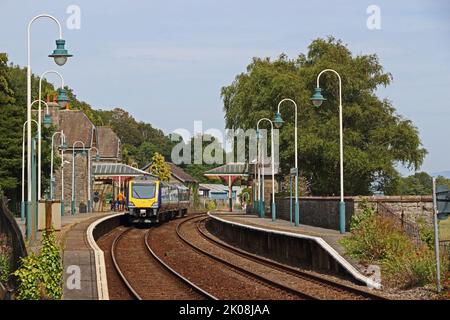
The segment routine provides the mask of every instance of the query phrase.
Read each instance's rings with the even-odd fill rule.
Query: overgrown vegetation
[[[57,244],[54,232],[43,232],[41,253],[37,254],[33,253],[26,257],[22,258],[21,264],[20,268],[13,273],[18,278],[19,284],[16,298],[22,300],[28,300],[49,299],[58,300],[62,298],[62,266],[60,254],[60,249]]]
[[[1,235],[0,233],[0,282],[4,284],[8,282],[11,272],[10,262],[11,254],[11,248],[8,244],[8,243],[6,235]]]
[[[417,286],[422,286],[434,282],[436,275],[435,259],[433,249],[433,237],[430,238],[430,231],[425,228],[422,229],[421,236],[424,243],[420,244],[414,243],[398,226],[393,220],[376,214],[372,207],[365,203],[361,213],[353,216],[351,224],[351,234],[340,241],[345,248],[348,254],[353,257],[366,264],[376,264],[381,266],[384,285],[406,288]],[[442,258],[442,271],[448,270],[448,260]]]

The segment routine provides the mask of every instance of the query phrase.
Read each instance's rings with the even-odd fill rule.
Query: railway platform
[[[213,212],[208,214],[214,222],[210,228],[224,240],[253,253],[294,266],[300,265],[342,276],[353,279],[357,282],[377,289],[380,285],[364,274],[365,268],[346,255],[345,250],[339,242],[344,236],[339,231],[305,225],[295,226],[289,221],[278,219],[274,222],[269,218],[263,218],[250,214],[232,212]]]

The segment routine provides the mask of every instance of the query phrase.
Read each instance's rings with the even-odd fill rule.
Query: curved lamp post
[[[26,208],[25,195],[25,129],[28,122],[28,120],[24,122],[23,127],[23,131],[22,152],[22,192],[21,197],[22,195],[21,210],[21,221],[25,220],[25,212]],[[38,131],[39,133],[39,125],[37,121],[33,119],[30,120],[35,123]]]
[[[96,152],[95,161],[99,161],[100,160],[99,151],[96,147],[90,147],[92,148],[88,149],[88,212],[92,212],[92,203],[91,198],[92,200],[91,191],[91,184],[92,180],[91,173],[91,161],[92,161],[90,152],[91,152],[92,149],[95,149]]]
[[[342,84],[341,77],[338,72],[332,69],[326,69],[321,71],[317,77],[317,85],[314,93],[311,100],[316,107],[320,107],[325,99],[322,95],[320,85],[320,78],[323,73],[328,72],[334,73],[338,77],[339,83],[339,120],[340,142],[340,194],[339,215],[339,219],[340,233],[345,233],[345,213],[344,190],[343,154],[343,123],[342,100]]]
[[[294,133],[295,137],[295,226],[299,226],[299,212],[298,189],[298,145],[297,141],[298,137],[297,131],[298,129],[297,120],[298,108],[296,102],[291,99],[284,99],[279,102],[277,109],[274,120],[274,124],[277,129],[281,127],[284,122],[281,116],[280,110],[280,106],[285,102],[290,102],[294,105],[295,109],[295,129]],[[292,215],[292,208],[290,212]]]
[[[75,201],[75,147],[77,144],[81,144],[82,146],[82,155],[86,155],[86,151],[85,144],[81,141],[75,141],[72,146],[72,191],[71,210],[71,214],[74,215],[76,210]]]
[[[63,130],[59,131],[61,132],[56,132],[52,135],[51,144],[51,167],[50,171],[51,175],[50,182],[50,199],[53,200],[53,185],[54,181],[53,174],[53,163],[54,137],[59,133],[60,137],[61,142],[59,147],[61,150],[61,166],[60,164],[61,172],[61,215],[64,215],[64,160],[64,150],[68,149],[67,148],[67,145],[65,141],[65,136],[63,132]]]
[[[56,42],[56,48],[50,56],[50,57],[54,58],[56,64],[63,65],[67,60],[67,58],[71,56],[64,47],[66,41],[62,39],[62,30],[61,23],[53,16],[46,14],[41,14],[34,17],[29,21],[27,29],[27,121],[28,119],[27,128],[27,178],[30,182],[33,173],[31,161],[32,153],[31,149],[32,144],[31,127],[31,121],[32,117],[31,110],[31,77],[32,73],[31,66],[31,27],[36,20],[44,18],[51,19],[57,24],[59,31],[59,38]],[[31,183],[28,183],[27,190],[27,197],[28,201],[26,205],[30,205],[32,201],[32,188]]]
[[[48,70],[41,74],[39,82],[39,94],[38,121],[40,127],[41,125],[41,113],[42,91],[42,81],[45,75],[52,73],[58,75],[61,81],[61,86],[58,90],[58,93],[56,101],[64,108],[69,101],[64,88],[64,80],[62,76],[59,72],[52,70]],[[42,162],[41,145],[42,138],[39,134],[38,141],[38,200],[41,200],[42,196],[41,193],[42,187],[41,182],[42,184],[41,175],[41,160]],[[46,117],[48,117],[46,122],[51,124],[51,118],[48,109],[48,104],[47,106],[47,112],[44,118],[44,124],[45,126]]]
[[[257,123],[257,136],[258,142],[261,138],[259,132],[259,124],[263,121],[267,121],[270,123],[271,127],[271,157],[272,177],[272,221],[275,221],[276,217],[275,191],[275,178],[274,155],[274,127],[273,123],[270,119],[266,118],[261,118]],[[264,204],[264,168],[261,169],[263,177],[262,188],[262,196],[263,202]],[[263,160],[264,154],[261,154],[261,163],[264,164]],[[264,213],[264,206],[262,203],[262,208],[261,213]],[[261,217],[263,217],[262,214]]]

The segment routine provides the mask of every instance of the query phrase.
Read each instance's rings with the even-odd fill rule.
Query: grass
[[[448,220],[441,220],[439,223],[439,237],[441,241],[448,240],[450,240],[450,218],[446,219]]]

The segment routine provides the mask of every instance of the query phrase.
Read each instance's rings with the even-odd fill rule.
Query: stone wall
[[[433,223],[432,218],[432,213],[433,207],[432,196],[375,196],[371,197],[354,197],[355,208],[354,209],[356,213],[360,212],[363,203],[366,202],[374,206],[374,208],[377,212],[381,212],[387,210],[398,217],[403,221],[414,224],[419,220],[422,219],[430,225]]]
[[[80,152],[75,158],[75,190],[76,212],[80,213],[80,205],[87,207],[88,191],[88,181],[87,179],[88,173],[87,156],[82,156]],[[70,162],[70,164],[66,163],[64,166],[64,196],[65,214],[69,214],[71,209],[72,191],[72,151],[64,152],[64,160]],[[61,171],[59,167],[55,172],[54,199],[61,199]]]
[[[375,197],[346,197],[346,230],[349,230],[351,218],[353,214],[361,212],[362,204],[367,203],[371,204],[377,212],[396,216],[402,221],[415,225],[420,217],[427,223],[432,224],[432,196],[377,196]],[[303,224],[331,229],[339,230],[339,197],[299,197],[300,224]],[[290,220],[290,204],[289,197],[276,198],[277,210],[277,218],[286,220]],[[293,210],[292,217],[294,221],[294,209],[295,201],[293,198],[292,203]]]

